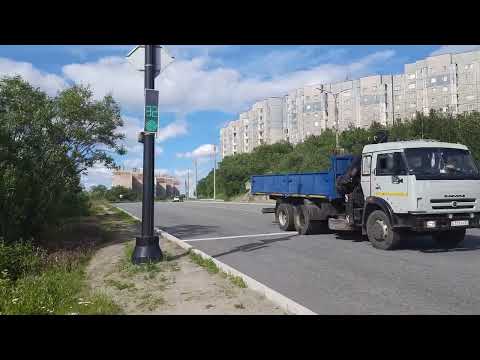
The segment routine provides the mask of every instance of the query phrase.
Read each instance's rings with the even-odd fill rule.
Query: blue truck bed
[[[251,193],[254,195],[273,195],[283,197],[300,197],[325,198],[332,200],[340,197],[335,188],[336,178],[344,174],[350,165],[353,158],[352,156],[332,156],[330,169],[324,172],[304,173],[257,175],[251,176]]]

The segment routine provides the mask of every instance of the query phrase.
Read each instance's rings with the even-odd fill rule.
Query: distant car
[[[177,196],[176,195],[173,199],[173,202],[179,202],[182,200]]]

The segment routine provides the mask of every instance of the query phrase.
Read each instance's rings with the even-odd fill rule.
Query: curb
[[[166,239],[176,244],[187,251],[191,251],[199,255],[206,260],[212,260],[218,267],[220,269],[228,274],[242,278],[248,288],[262,295],[287,312],[296,315],[317,315],[316,313],[274,290],[243,273],[214,258],[200,250],[196,249],[191,245],[164,231],[156,227],[157,232],[161,234]],[[137,220],[142,221],[139,218],[131,214],[125,210],[113,205],[116,208]]]

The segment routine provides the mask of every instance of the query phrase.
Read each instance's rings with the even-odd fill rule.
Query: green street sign
[[[158,94],[159,94],[157,90],[149,89],[145,89],[145,116],[144,131],[147,132],[154,133],[158,131],[158,121],[159,117],[158,108]]]

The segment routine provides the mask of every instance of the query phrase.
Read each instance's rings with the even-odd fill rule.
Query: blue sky
[[[198,159],[199,179],[207,174],[213,165],[211,144],[219,144],[219,130],[225,122],[235,119],[239,112],[246,110],[256,101],[266,97],[284,95],[290,90],[303,85],[343,80],[348,76],[352,78],[374,74],[399,73],[403,71],[403,65],[433,54],[467,51],[480,47],[471,45],[439,46],[393,46],[346,45],[336,46],[241,46],[197,45],[185,46],[167,45],[168,50],[177,59],[156,79],[156,87],[160,92],[160,130],[156,145],[156,168],[158,172],[166,172],[178,176],[182,184],[187,169],[193,169],[193,159]],[[23,46],[0,46],[0,76],[18,74],[51,95],[74,83],[89,84],[98,98],[110,92],[120,104],[126,125],[120,131],[127,135],[125,143],[129,151],[126,156],[116,158],[119,164],[129,168],[142,166],[142,146],[136,142],[137,134],[142,126],[143,106],[143,74],[132,67],[124,58],[133,45],[59,46],[51,45]],[[111,171],[98,164],[85,175],[82,180],[87,187],[96,184],[111,185]]]

